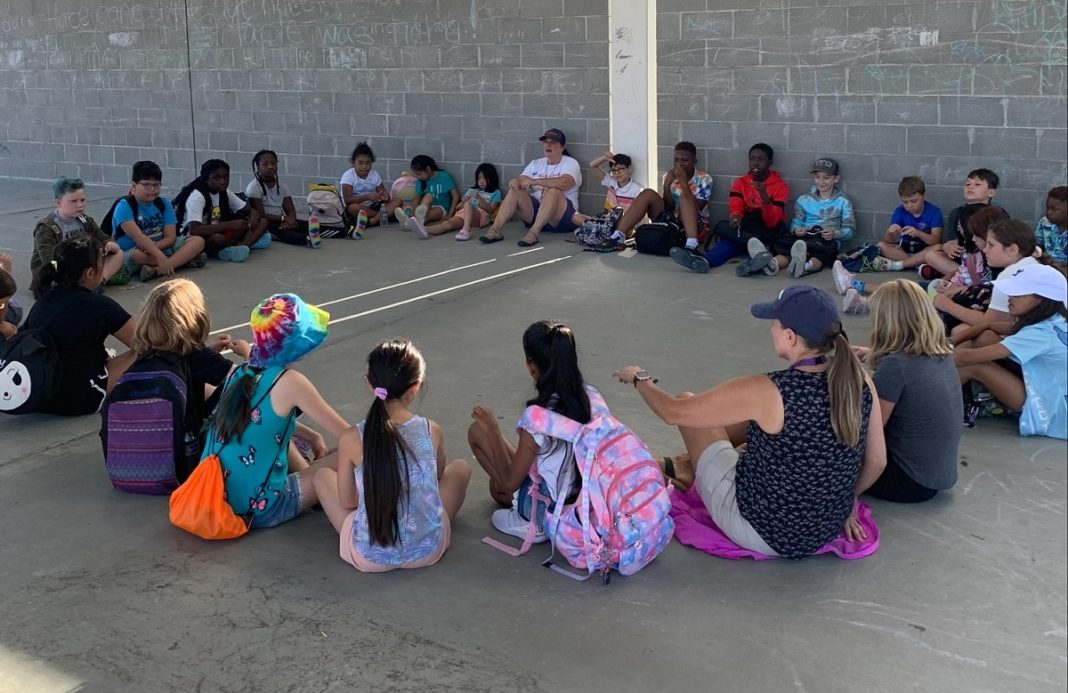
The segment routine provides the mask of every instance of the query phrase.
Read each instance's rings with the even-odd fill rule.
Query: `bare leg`
[[[287,451],[288,467],[289,473],[296,473],[308,468],[309,464],[300,452],[292,438],[289,443]]]
[[[774,255],[774,260],[780,269],[784,269],[788,267],[790,261],[789,257],[782,255]]]
[[[503,238],[501,230],[505,224],[509,221],[518,213],[524,222],[533,221],[534,213],[529,191],[523,190],[509,190],[501,204],[496,217],[489,230],[485,235],[488,238]]]
[[[103,272],[104,277],[106,281],[110,279],[122,268],[124,260],[123,254],[121,251],[112,254],[105,257]]]
[[[336,531],[340,533],[345,520],[352,510],[342,507],[338,493],[338,475],[335,469],[329,468],[320,468],[314,474],[310,485],[323,509]]]
[[[628,235],[639,222],[647,215],[651,220],[662,213],[664,209],[663,199],[657,191],[650,189],[645,189],[635,198],[630,206],[620,219],[616,225],[616,229]]]
[[[439,481],[439,491],[442,502],[451,522],[453,521],[464,502],[471,475],[471,469],[467,462],[461,459],[448,462]]]
[[[246,233],[242,241],[243,244],[251,248],[267,231],[269,222],[265,217],[261,217]]]
[[[811,274],[819,272],[823,269],[823,265],[822,261],[810,255],[806,260],[806,264],[811,263],[809,269],[806,269],[804,274]]]
[[[548,189],[543,193],[536,216],[533,223],[524,236],[522,240],[529,242],[536,242],[541,229],[547,225],[555,225],[562,217],[566,209],[567,200],[561,191],[554,189]]]
[[[683,225],[687,239],[696,239],[698,235],[697,213],[696,201],[693,197],[680,197],[679,202],[679,217]]]
[[[995,363],[984,363],[958,367],[958,373],[961,384],[965,384],[972,380],[978,381],[1000,402],[1010,408],[1016,410],[1022,409],[1026,399],[1025,382],[1006,369]]]
[[[891,243],[885,240],[879,242],[878,246],[880,255],[886,258],[897,261],[903,261],[911,257],[902,248],[895,243]]]
[[[515,446],[509,441],[502,437],[498,444],[503,442],[504,449],[507,454],[507,459],[497,459],[494,452],[495,448],[494,443],[484,428],[476,422],[469,427],[468,434],[468,441],[475,459],[490,476],[489,492],[492,498],[503,507],[511,507],[513,490],[510,491],[497,487],[493,480],[494,473],[498,470],[510,466],[515,454]]]
[[[446,213],[438,206],[432,206],[428,208],[426,216],[424,217],[424,221],[438,221],[444,219]]]
[[[301,486],[301,513],[307,510],[319,502],[313,478],[322,469],[333,469],[335,480],[338,460],[336,451],[318,460],[301,471],[297,472]],[[334,491],[335,498],[337,494],[335,482]]]
[[[181,267],[197,257],[204,249],[204,239],[195,237],[188,237],[182,247],[173,253],[171,257],[172,265],[176,268]]]
[[[956,260],[949,258],[940,248],[937,250],[933,249],[929,249],[925,254],[924,262],[934,268],[943,275],[951,275],[959,269],[960,263]]]
[[[424,227],[426,231],[429,235],[439,235],[462,228],[465,224],[464,219],[458,216],[455,216],[451,218],[432,225],[428,225]]]

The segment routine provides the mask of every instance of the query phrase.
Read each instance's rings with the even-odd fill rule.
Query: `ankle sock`
[[[696,238],[687,238],[685,245],[686,249],[691,250],[696,250],[698,243]]]

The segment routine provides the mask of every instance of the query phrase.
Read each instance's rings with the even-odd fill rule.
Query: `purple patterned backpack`
[[[527,407],[517,426],[533,434],[543,434],[574,445],[575,464],[568,467],[563,488],[570,488],[576,465],[581,478],[581,488],[574,504],[558,503],[545,517],[545,529],[555,553],[559,553],[575,568],[587,572],[580,576],[554,565],[551,556],[544,563],[548,568],[583,581],[598,571],[606,584],[613,569],[626,576],[636,573],[660,554],[673,537],[674,523],[669,515],[671,487],[665,485],[663,476],[647,447],[631,430],[612,416],[599,392],[587,384],[592,411],[592,421],[584,425],[540,406]],[[532,520],[526,539],[519,550],[487,537],[483,541],[512,555],[522,555],[530,549],[537,524]],[[541,495],[538,490],[542,480],[534,464],[530,469],[532,508],[540,501],[552,508],[552,500]]]
[[[153,494],[170,494],[189,475],[200,459],[201,447],[197,424],[192,421],[193,407],[188,406],[189,369],[180,357],[159,352],[149,352],[139,358],[120,378],[109,394],[101,410],[102,424],[100,433],[107,472],[116,489],[132,493]]]

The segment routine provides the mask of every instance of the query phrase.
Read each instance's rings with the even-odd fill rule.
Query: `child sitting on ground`
[[[600,178],[602,187],[606,188],[606,195],[602,211],[607,212],[619,207],[625,213],[629,208],[631,204],[643,190],[642,186],[632,179],[632,158],[625,154],[616,154],[609,150],[589,163],[589,167],[596,177]],[[572,217],[573,222],[577,227],[592,217],[576,212]],[[607,170],[603,167],[608,164]]]
[[[544,513],[552,511],[543,504],[531,508],[530,471],[533,464],[542,480],[541,495],[551,498],[554,505],[558,502],[572,503],[581,487],[582,480],[577,468],[572,447],[569,443],[522,429],[518,431],[518,444],[514,444],[504,437],[494,413],[487,407],[476,405],[471,414],[474,423],[469,427],[468,438],[474,456],[489,476],[490,495],[503,508],[493,512],[491,522],[498,531],[518,537],[525,537],[532,518],[538,526],[533,543],[540,543],[549,539],[544,531]],[[564,325],[548,321],[539,321],[529,326],[522,337],[527,370],[534,381],[537,395],[526,404],[542,406],[581,424],[588,423],[592,417],[590,398],[580,370],[573,332]],[[568,478],[572,481],[569,488],[562,488]]]
[[[390,201],[390,196],[378,172],[372,169],[376,157],[367,142],[359,142],[354,149],[350,158],[351,166],[342,175],[340,181],[342,199],[346,207],[346,213],[350,219],[355,220],[354,230],[360,234],[370,224],[387,223],[386,215],[380,214],[382,205]]]
[[[1008,310],[1014,321],[1013,332],[998,342],[998,336],[985,332],[969,343],[959,344],[952,354],[963,386],[973,380],[979,382],[1001,403],[1013,410],[1021,410],[1019,433],[1023,436],[1039,435],[1068,440],[1068,331],[1065,326],[1068,315],[1068,285],[1063,274],[1053,267],[1030,263],[1011,272],[1005,271],[994,283],[997,290],[1008,297]]]
[[[52,188],[55,199],[55,208],[52,213],[38,221],[34,231],[34,248],[30,260],[31,271],[35,272],[41,265],[52,261],[55,247],[63,240],[72,236],[84,233],[94,236],[103,246],[105,255],[104,280],[108,285],[126,285],[131,279],[130,272],[124,266],[123,255],[118,245],[97,224],[91,217],[85,215],[86,199],[83,180],[61,177],[54,182]]]
[[[245,195],[251,208],[267,221],[267,230],[273,238],[289,244],[307,246],[308,222],[298,218],[293,200],[287,187],[278,177],[279,163],[277,153],[265,149],[257,152],[252,161],[253,165],[254,179],[246,186]]]
[[[210,332],[210,319],[202,293],[196,284],[186,279],[177,278],[156,285],[146,298],[136,319],[132,345],[138,359],[161,355],[186,364],[189,376],[186,420],[195,425],[194,433],[200,433],[206,418],[218,402],[221,386],[234,368],[234,364],[219,353],[228,348],[243,359],[250,357],[251,345],[245,340],[233,340],[227,335],[221,335],[206,345]]]
[[[230,167],[224,160],[210,159],[202,164],[199,176],[184,187],[173,201],[182,218],[181,232],[204,239],[208,255],[225,261],[244,262],[252,249],[262,249],[269,246],[272,237],[266,233],[268,222],[253,208],[229,189]]]
[[[494,166],[489,163],[482,163],[475,170],[475,185],[467,190],[460,200],[460,204],[451,218],[425,227],[426,234],[437,235],[459,229],[455,236],[458,241],[470,241],[472,229],[481,229],[492,223],[493,217],[500,205],[502,200],[498,174]]]
[[[906,176],[899,182],[898,193],[902,203],[891,214],[890,225],[878,245],[880,256],[873,261],[873,267],[878,271],[897,271],[918,266],[923,260],[923,253],[928,247],[938,245],[941,241],[944,221],[941,209],[925,200],[926,190],[924,180],[918,176]]]
[[[833,159],[824,157],[815,160],[811,172],[814,184],[810,192],[799,196],[795,203],[795,215],[790,226],[791,236],[776,239],[773,244],[775,271],[788,268],[789,274],[795,278],[817,272],[834,262],[843,241],[850,240],[854,236],[855,222],[851,200],[837,187],[840,180],[838,163]]]
[[[131,194],[119,200],[112,209],[110,223],[105,223],[105,230],[109,230],[124,254],[124,264],[131,274],[138,274],[140,281],[147,282],[159,275],[170,277],[179,266],[204,267],[208,258],[203,252],[205,239],[177,234],[177,218],[171,202],[160,195],[162,175],[160,167],[153,161],[140,161],[133,164]]]
[[[400,204],[393,209],[396,219],[422,238],[429,236],[424,226],[426,222],[447,219],[454,214],[460,197],[453,179],[450,174],[440,169],[434,159],[426,155],[417,155],[412,160],[410,165],[411,173],[417,178],[416,193],[419,199],[413,214],[410,218]],[[394,204],[395,200],[388,203],[391,208]]]
[[[329,315],[292,294],[275,294],[262,301],[253,309],[250,322],[254,341],[248,361],[233,371],[224,386],[219,404],[209,419],[204,448],[205,457],[216,453],[223,469],[226,498],[235,514],[240,516],[252,512],[251,528],[272,527],[292,519],[318,502],[312,476],[322,466],[336,467],[336,455],[326,455],[326,445],[320,434],[295,420],[300,411],[338,438],[349,426],[323,398],[307,377],[289,366],[318,347],[326,337]],[[312,467],[307,464],[292,439],[295,435],[310,441],[317,461]]]
[[[373,397],[365,421],[340,437],[337,469],[320,469],[314,477],[316,494],[331,522],[340,535],[340,557],[362,572],[383,572],[399,568],[421,568],[438,562],[450,543],[451,525],[465,498],[472,470],[462,458],[446,462],[443,431],[438,423],[413,413],[410,408],[425,380],[425,360],[408,339],[393,339],[379,343],[367,358],[368,367],[365,382]]]
[[[914,260],[918,260],[917,270],[922,279],[929,280],[954,273],[959,266],[959,257],[963,251],[961,240],[965,228],[960,216],[966,207],[973,204],[990,205],[996,194],[1000,179],[995,172],[985,168],[969,171],[963,188],[964,204],[951,211],[942,235],[942,243],[928,246],[926,250],[920,252]]]
[[[23,310],[14,297],[17,290],[17,285],[11,273],[12,267],[12,257],[5,253],[0,253],[0,341],[11,338],[16,334],[23,315]]]
[[[1068,265],[1068,186],[1057,186],[1050,190],[1047,196],[1045,207],[1045,215],[1038,223],[1035,230],[1036,242],[1055,264],[1062,266]]]

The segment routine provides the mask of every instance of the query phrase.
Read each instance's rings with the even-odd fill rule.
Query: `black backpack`
[[[641,253],[665,256],[669,255],[671,248],[684,246],[686,239],[685,232],[675,221],[657,221],[637,227],[634,237],[636,250]]]
[[[135,493],[168,494],[187,478],[198,463],[201,455],[200,420],[202,401],[190,391],[191,377],[185,360],[173,354],[149,351],[139,357],[120,378],[109,394],[101,410],[102,423],[100,434],[107,472],[116,489]]]
[[[135,222],[138,218],[138,203],[135,197],[131,194],[114,201],[109,210],[104,216],[100,227],[105,233],[114,238],[126,235],[118,230],[113,229],[113,218],[115,210],[119,203],[124,200],[127,202],[134,214]],[[165,212],[166,206],[162,197],[158,197],[154,200],[154,204],[162,216]]]
[[[62,378],[63,367],[54,340],[44,328],[22,330],[8,340],[0,340],[0,412],[8,414],[22,414],[38,412],[51,401],[58,391]]]

